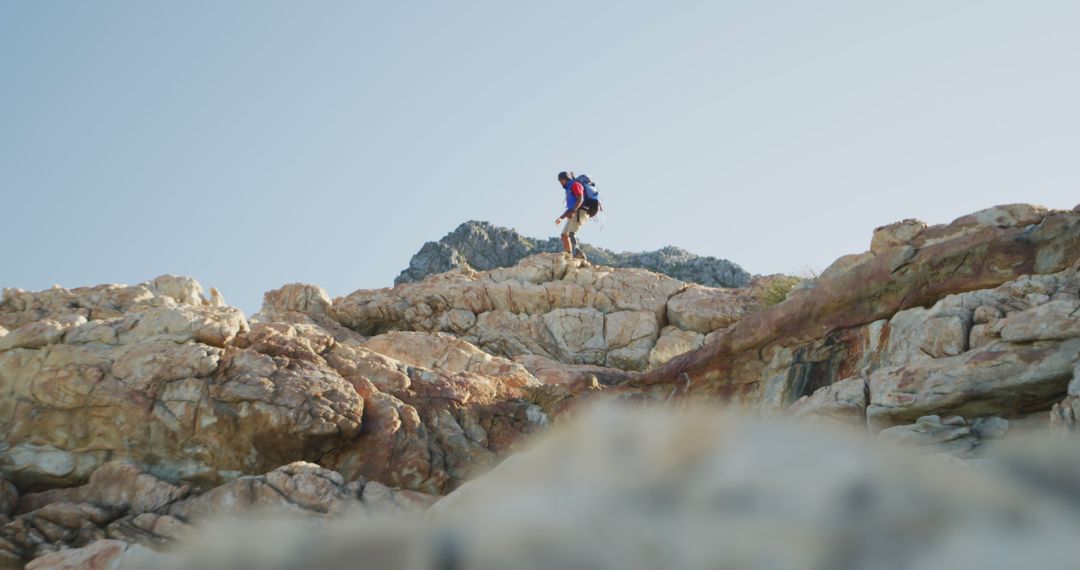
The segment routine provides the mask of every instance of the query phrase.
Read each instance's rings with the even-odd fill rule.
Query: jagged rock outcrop
[[[470,221],[462,224],[437,242],[427,242],[411,259],[408,267],[395,280],[395,285],[404,283],[420,281],[429,276],[456,269],[469,269],[481,271],[514,266],[526,257],[542,253],[556,253],[564,251],[559,238],[540,240],[523,237],[514,230],[495,226],[487,222]],[[637,253],[618,253],[584,244],[582,248],[593,263],[616,268],[638,268],[660,273],[681,281],[713,287],[743,287],[750,283],[751,276],[739,266],[727,260],[698,256],[684,250],[669,246],[656,251]]]
[[[114,286],[35,293],[9,290],[0,307],[0,315],[15,328],[0,340],[0,470],[24,491],[79,484],[110,459],[130,459],[148,465],[154,473],[204,488],[242,475],[263,472],[293,461],[308,460],[339,469],[351,479],[359,477],[432,493],[444,492],[509,452],[520,439],[548,424],[546,413],[527,397],[540,382],[525,368],[450,336],[401,333],[367,339],[325,315],[329,300],[315,288],[296,284],[268,294],[260,321],[250,325],[237,310],[203,300],[196,283],[187,280],[189,295],[155,294],[148,286]]]
[[[362,290],[333,300],[318,286],[295,283],[267,293],[261,311],[248,320],[212,290],[209,301],[195,280],[167,275],[132,287],[113,285],[33,292],[5,289],[0,312],[0,564],[109,564],[154,552],[191,531],[191,523],[242,507],[270,507],[315,517],[342,516],[351,511],[423,510],[434,496],[452,492],[521,448],[524,440],[564,421],[594,394],[681,406],[686,398],[726,402],[761,412],[871,432],[877,445],[908,444],[962,467],[1029,431],[1075,434],[1080,403],[1080,213],[1013,205],[987,209],[938,227],[908,219],[876,230],[868,251],[839,259],[816,280],[798,285],[779,306],[761,307],[769,277],[735,289],[703,287],[642,269],[620,269],[539,253],[481,273],[464,266],[390,289]],[[596,471],[609,487],[663,474],[663,462],[620,467],[627,478]],[[496,239],[514,253],[516,235],[503,232]],[[581,454],[605,455],[582,441]],[[613,451],[610,468],[629,458]]]
[[[1008,418],[1046,410],[1063,398],[1080,354],[1080,330],[1077,326],[1080,248],[1080,213],[1051,211],[1024,204],[987,209],[941,226],[926,227],[910,221],[878,230],[872,250],[853,263],[845,262],[808,287],[794,291],[785,302],[745,317],[703,346],[625,383],[617,390],[665,398],[682,392],[780,411],[803,397],[827,390],[812,406],[858,416],[862,407],[873,429],[914,422],[927,414],[958,415],[971,419],[995,414]],[[850,379],[850,390],[829,392],[831,386]]]
[[[693,286],[663,275],[642,270],[589,265],[554,254],[541,254],[524,259],[517,266],[480,273],[469,270],[456,270],[391,289],[361,290],[333,301],[326,314],[363,335],[399,330],[451,333],[491,353],[508,357],[539,355],[566,363],[595,365],[626,370],[644,370],[664,327],[670,325],[704,335],[728,326],[760,306],[753,289],[727,290]],[[656,364],[671,356],[671,349],[661,355],[653,355],[651,362]]]
[[[80,482],[109,458],[128,458],[151,463],[188,481],[212,484],[235,474],[264,471],[297,459],[314,458],[353,437],[359,429],[363,403],[349,384],[324,363],[238,347],[233,341],[249,332],[247,323],[237,309],[177,303],[169,296],[134,305],[122,316],[90,321],[69,315],[26,324],[2,339],[8,341],[0,353],[0,465],[18,486],[69,485]]]

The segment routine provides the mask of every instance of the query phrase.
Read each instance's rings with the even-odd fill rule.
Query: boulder
[[[1064,395],[1075,364],[1080,358],[1080,338],[1049,345],[1021,345],[1004,350],[991,347],[970,351],[962,355],[879,369],[869,377],[870,403],[867,410],[868,418],[872,426],[879,428],[915,420],[927,414],[953,414],[967,417],[987,415],[1020,415],[1049,408]]]
[[[758,308],[758,303],[750,289],[716,289],[697,286],[691,286],[671,297],[667,304],[667,317],[670,324],[682,330],[706,334],[731,325]]]
[[[263,475],[244,476],[198,495],[175,502],[169,505],[166,513],[179,519],[188,521],[224,515],[242,514],[248,511],[267,511],[284,512],[296,515],[319,517],[344,514],[350,510],[362,508],[358,500],[363,484],[349,485],[339,473],[305,462],[294,462],[275,469]]]
[[[649,354],[648,363],[650,368],[654,368],[679,355],[701,347],[705,341],[705,335],[692,331],[685,330],[672,326],[668,326],[663,329],[655,345]]]
[[[788,409],[788,413],[796,418],[861,427],[865,425],[868,400],[866,380],[862,378],[848,378],[817,390],[811,396],[803,396]]]
[[[927,224],[916,219],[907,219],[874,229],[870,250],[873,254],[880,254],[891,248],[907,246],[927,228]]]
[[[104,527],[122,515],[122,509],[98,506],[90,503],[79,503],[57,502],[28,513],[16,516],[11,522],[0,527],[0,551],[3,559],[27,561],[68,548],[78,548],[106,538]]]
[[[141,514],[159,510],[189,494],[191,489],[185,485],[174,485],[160,479],[133,462],[125,461],[110,461],[91,474],[86,484],[78,487],[58,488],[22,496],[18,504],[20,512],[25,513],[37,510],[54,503],[87,503],[124,510],[127,514]]]
[[[263,305],[258,313],[252,316],[251,321],[255,323],[277,323],[290,324],[333,337],[337,341],[347,341],[362,342],[364,338],[331,318],[326,314],[332,303],[326,291],[319,286],[300,283],[293,283],[265,293]]]

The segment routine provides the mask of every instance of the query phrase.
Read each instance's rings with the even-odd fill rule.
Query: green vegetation
[[[792,289],[805,279],[795,276],[780,275],[770,279],[755,292],[755,297],[762,306],[766,307],[778,304],[784,300]]]

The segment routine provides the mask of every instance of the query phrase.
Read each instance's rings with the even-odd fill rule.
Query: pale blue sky
[[[866,249],[873,227],[910,216],[936,224],[997,203],[1030,202],[1069,209],[1080,200],[1080,2],[1066,1],[421,2],[0,1],[0,219],[5,232],[0,285],[35,289],[114,282],[136,283],[166,272],[192,275],[250,314],[260,306],[262,293],[294,280],[321,284],[333,295],[389,284],[418,248],[469,219],[484,219],[535,236],[553,235],[562,197],[554,175],[563,168],[587,172],[599,181],[608,212],[605,228],[587,226],[582,240],[617,250],[653,249],[669,244],[733,260],[755,274],[820,269],[841,255]]]

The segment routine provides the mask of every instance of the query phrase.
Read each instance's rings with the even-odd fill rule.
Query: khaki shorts
[[[567,221],[564,226],[562,231],[562,235],[566,235],[570,233],[578,233],[584,223],[588,221],[589,217],[588,212],[583,208],[579,208]]]

